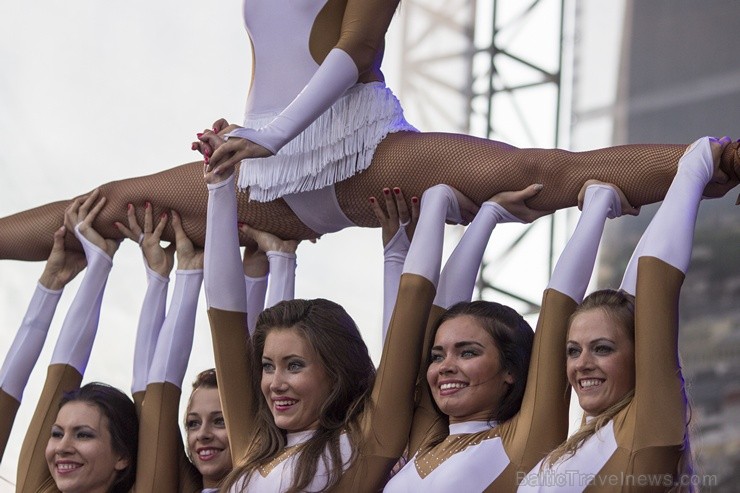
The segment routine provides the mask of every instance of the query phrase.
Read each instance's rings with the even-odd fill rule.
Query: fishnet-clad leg
[[[112,182],[100,187],[101,195],[106,197],[108,202],[96,220],[94,226],[105,238],[121,238],[121,234],[112,224],[117,221],[127,225],[126,210],[129,203],[139,207],[149,200],[153,206],[154,217],[174,209],[181,215],[185,231],[196,245],[202,246],[205,238],[205,222],[207,202],[207,189],[203,179],[203,162],[194,162],[151,175]],[[0,219],[0,258],[22,260],[46,260],[53,242],[53,232],[63,224],[64,210],[71,201],[60,201]],[[239,219],[256,228],[270,231],[283,238],[306,239],[316,237],[315,233],[301,223],[282,199],[266,203],[249,202],[248,193],[239,193]],[[67,248],[81,249],[73,235],[67,234]],[[168,224],[162,239],[169,241],[174,240],[174,233]],[[139,209],[139,222],[143,225],[143,208]]]
[[[377,148],[371,166],[363,173],[336,185],[337,195],[341,206],[350,219],[360,226],[377,226],[375,218],[367,203],[368,196],[381,196],[383,187],[401,186],[406,197],[419,196],[427,188],[439,183],[445,183],[458,189],[479,204],[498,192],[521,189],[533,183],[544,183],[544,189],[530,204],[533,208],[545,210],[559,209],[576,205],[578,191],[587,179],[597,179],[619,185],[633,205],[638,206],[658,201],[663,198],[675,173],[678,160],[686,149],[687,145],[626,145],[584,152],[572,152],[555,149],[519,149],[504,143],[462,135],[438,133],[398,133],[389,135]]]

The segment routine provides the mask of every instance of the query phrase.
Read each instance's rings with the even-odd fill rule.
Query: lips
[[[469,384],[464,382],[454,381],[456,382],[445,382],[438,385],[440,395],[444,396],[453,394],[464,388],[468,387]]]
[[[580,389],[585,391],[594,389],[599,387],[604,381],[603,379],[591,378],[586,379],[582,379],[578,381],[579,387]]]
[[[223,450],[211,447],[203,448],[197,450],[198,458],[202,461],[209,461],[215,458],[215,457]]]
[[[299,402],[298,400],[286,398],[282,398],[278,399],[272,399],[274,409],[277,411],[283,412],[288,410],[297,403]]]
[[[63,461],[65,462],[57,462],[55,465],[56,471],[60,474],[68,474],[75,471],[83,466],[79,463],[75,462]]]

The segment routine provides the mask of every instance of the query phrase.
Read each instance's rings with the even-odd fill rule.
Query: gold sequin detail
[[[263,478],[267,477],[279,464],[286,460],[295,455],[299,452],[300,448],[300,444],[289,447],[287,447],[279,454],[269,462],[260,466],[259,466],[258,470]]]
[[[450,435],[442,442],[436,446],[417,455],[414,462],[417,472],[422,479],[429,475],[440,465],[449,458],[458,453],[463,451],[469,447],[475,446],[485,440],[493,438],[498,435],[490,430],[477,433]]]

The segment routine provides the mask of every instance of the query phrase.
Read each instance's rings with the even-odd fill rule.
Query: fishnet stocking
[[[373,213],[367,205],[367,196],[382,196],[382,187],[401,187],[406,197],[419,196],[427,188],[440,183],[445,183],[458,189],[479,204],[501,191],[518,190],[534,183],[544,183],[544,190],[528,205],[541,210],[559,209],[576,205],[578,191],[587,179],[597,179],[619,185],[632,204],[637,206],[661,200],[665,194],[675,173],[678,160],[686,149],[686,145],[626,145],[578,153],[554,149],[519,149],[504,143],[467,136],[439,133],[396,133],[388,136],[377,148],[370,168],[359,175],[336,185],[337,194],[341,208],[359,226],[377,226]]]
[[[542,210],[557,209],[576,205],[578,190],[587,179],[598,179],[618,185],[635,207],[663,199],[674,175],[678,160],[685,150],[686,145],[628,145],[577,153],[554,149],[519,149],[503,143],[463,135],[435,133],[399,133],[389,135],[377,148],[369,170],[336,184],[337,197],[345,214],[360,227],[378,227],[377,222],[368,204],[368,196],[381,196],[383,187],[401,187],[407,197],[420,196],[425,189],[442,182],[457,188],[479,204],[501,191],[521,189],[533,183],[542,183],[546,187],[529,205]],[[108,197],[108,203],[94,225],[104,237],[121,238],[112,222],[126,222],[127,203],[139,206],[150,200],[156,216],[173,208],[181,214],[186,232],[198,246],[204,241],[207,191],[202,179],[202,162],[195,162],[148,176],[112,182],[101,187],[102,195]],[[44,260],[50,251],[53,231],[62,224],[64,210],[68,202],[57,202],[0,219],[0,259]],[[299,221],[282,199],[267,203],[249,202],[247,193],[239,193],[239,219],[258,229],[266,230],[286,239],[307,239],[316,235]],[[736,180],[740,163],[737,141],[729,145],[723,154],[721,167]],[[73,236],[68,234],[68,247],[80,249]],[[174,237],[169,225],[163,236],[168,241]]]

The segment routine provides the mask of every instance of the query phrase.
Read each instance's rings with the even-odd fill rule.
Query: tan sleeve
[[[412,458],[428,438],[448,433],[448,421],[447,416],[439,412],[434,402],[428,383],[426,375],[432,344],[432,330],[446,310],[440,306],[433,305],[428,318],[421,355],[416,387],[416,398],[417,402],[412,421],[408,447],[408,457]]]
[[[681,271],[654,257],[644,257],[639,260],[635,312],[635,353],[636,375],[635,394],[632,407],[635,413],[634,450],[650,446],[677,445],[683,443],[686,426],[686,400],[678,357],[678,301],[684,276]],[[618,443],[621,436],[617,435]]]
[[[1,389],[0,390],[0,461],[1,461],[5,450],[20,403],[19,401]]]
[[[51,479],[45,458],[45,450],[50,434],[51,428],[56,419],[60,401],[64,393],[78,389],[82,380],[82,376],[74,367],[64,364],[55,364],[49,366],[45,383],[35,411],[22,445],[18,463],[16,491],[20,493],[35,493]]]
[[[219,392],[230,443],[232,459],[235,465],[245,456],[252,439],[254,417],[256,413],[257,406],[255,390],[252,383],[253,370],[250,356],[251,346],[249,340],[247,326],[247,314],[210,308],[208,312],[212,336]]]
[[[535,331],[533,347],[525,392],[520,411],[512,421],[513,426],[506,428],[502,438],[508,456],[518,471],[529,472],[538,462],[567,438],[570,397],[570,392],[567,392],[566,359],[565,346],[568,320],[577,305],[573,299],[553,289],[548,289],[543,294],[542,308]]]
[[[319,14],[312,29],[309,45],[312,56],[318,63],[322,63],[329,51],[334,48],[342,49],[351,57],[357,67],[360,83],[383,79],[380,69],[384,48],[384,41],[387,30],[399,4],[399,0],[329,0]]]
[[[179,461],[184,455],[184,451],[178,423],[179,402],[182,390],[170,382],[156,382],[147,386],[139,423],[139,439],[136,482],[136,492],[177,492],[179,481]]]
[[[393,466],[403,452],[408,440],[414,408],[414,388],[420,364],[424,332],[435,292],[434,285],[424,277],[413,274],[402,274],[400,281],[397,301],[390,323],[372,394],[372,407],[365,415],[363,425],[364,440],[359,456],[343,476],[334,491],[378,491],[383,487]]]

